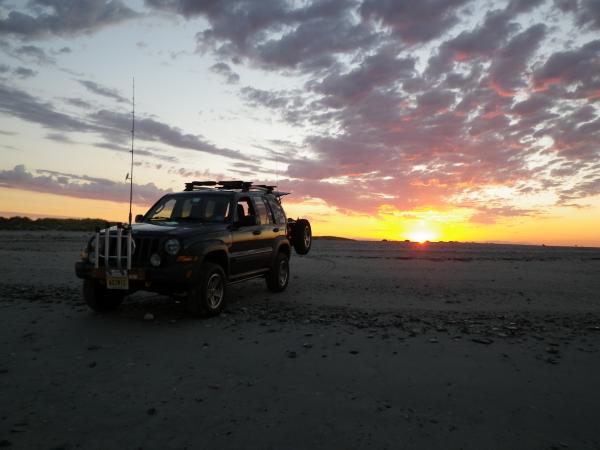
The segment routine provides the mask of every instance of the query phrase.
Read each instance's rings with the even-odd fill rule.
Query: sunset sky
[[[395,1],[391,0],[110,0],[0,0],[0,215],[92,217],[126,221],[127,213],[132,81],[135,76],[136,122],[134,213],[141,213],[163,193],[182,190],[185,181],[204,179],[240,179],[272,183],[293,194],[283,202],[289,215],[310,217],[314,234],[376,239],[447,240],[600,246],[600,0],[532,0],[488,1],[448,0]]]

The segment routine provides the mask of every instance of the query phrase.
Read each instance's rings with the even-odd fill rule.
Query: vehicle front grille
[[[115,268],[127,269],[127,245],[128,241],[126,232],[121,233],[119,237],[119,232],[109,231],[108,248],[108,252],[105,251],[106,245],[106,237],[105,233],[101,233],[97,234],[97,240],[99,243],[99,252],[97,264],[98,267]],[[144,267],[150,265],[150,258],[152,254],[159,252],[161,240],[156,237],[143,237],[135,236],[131,239],[133,241],[131,253],[131,267]]]
[[[132,266],[137,267],[146,266],[150,264],[150,259],[151,255],[158,252],[160,247],[160,242],[159,238],[145,237],[134,237],[135,248],[132,257]]]

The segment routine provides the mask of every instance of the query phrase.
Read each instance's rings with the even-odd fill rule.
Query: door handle
[[[275,227],[277,228],[273,228],[273,232],[279,232],[279,228]]]
[[[261,231],[259,230],[254,230],[253,233],[253,235],[260,235],[261,233]]]

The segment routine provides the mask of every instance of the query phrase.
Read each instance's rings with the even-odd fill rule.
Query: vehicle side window
[[[235,220],[237,221],[241,220],[245,216],[255,215],[254,209],[249,197],[245,197],[238,200],[236,207],[236,216]]]
[[[255,197],[254,200],[259,218],[260,218],[260,223],[264,225],[268,224],[273,223],[273,220],[270,211],[267,206],[263,198],[259,197]]]
[[[286,219],[285,214],[282,207],[281,206],[274,198],[267,197],[267,201],[274,216],[276,225],[277,224],[286,224]]]

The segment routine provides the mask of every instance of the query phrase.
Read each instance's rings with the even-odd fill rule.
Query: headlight
[[[161,262],[161,259],[159,255],[157,254],[152,254],[150,259],[150,263],[155,267],[156,267],[160,266]]]
[[[170,255],[174,256],[175,255],[179,252],[180,248],[180,244],[178,240],[176,239],[170,239],[165,242],[164,247],[165,251]]]

